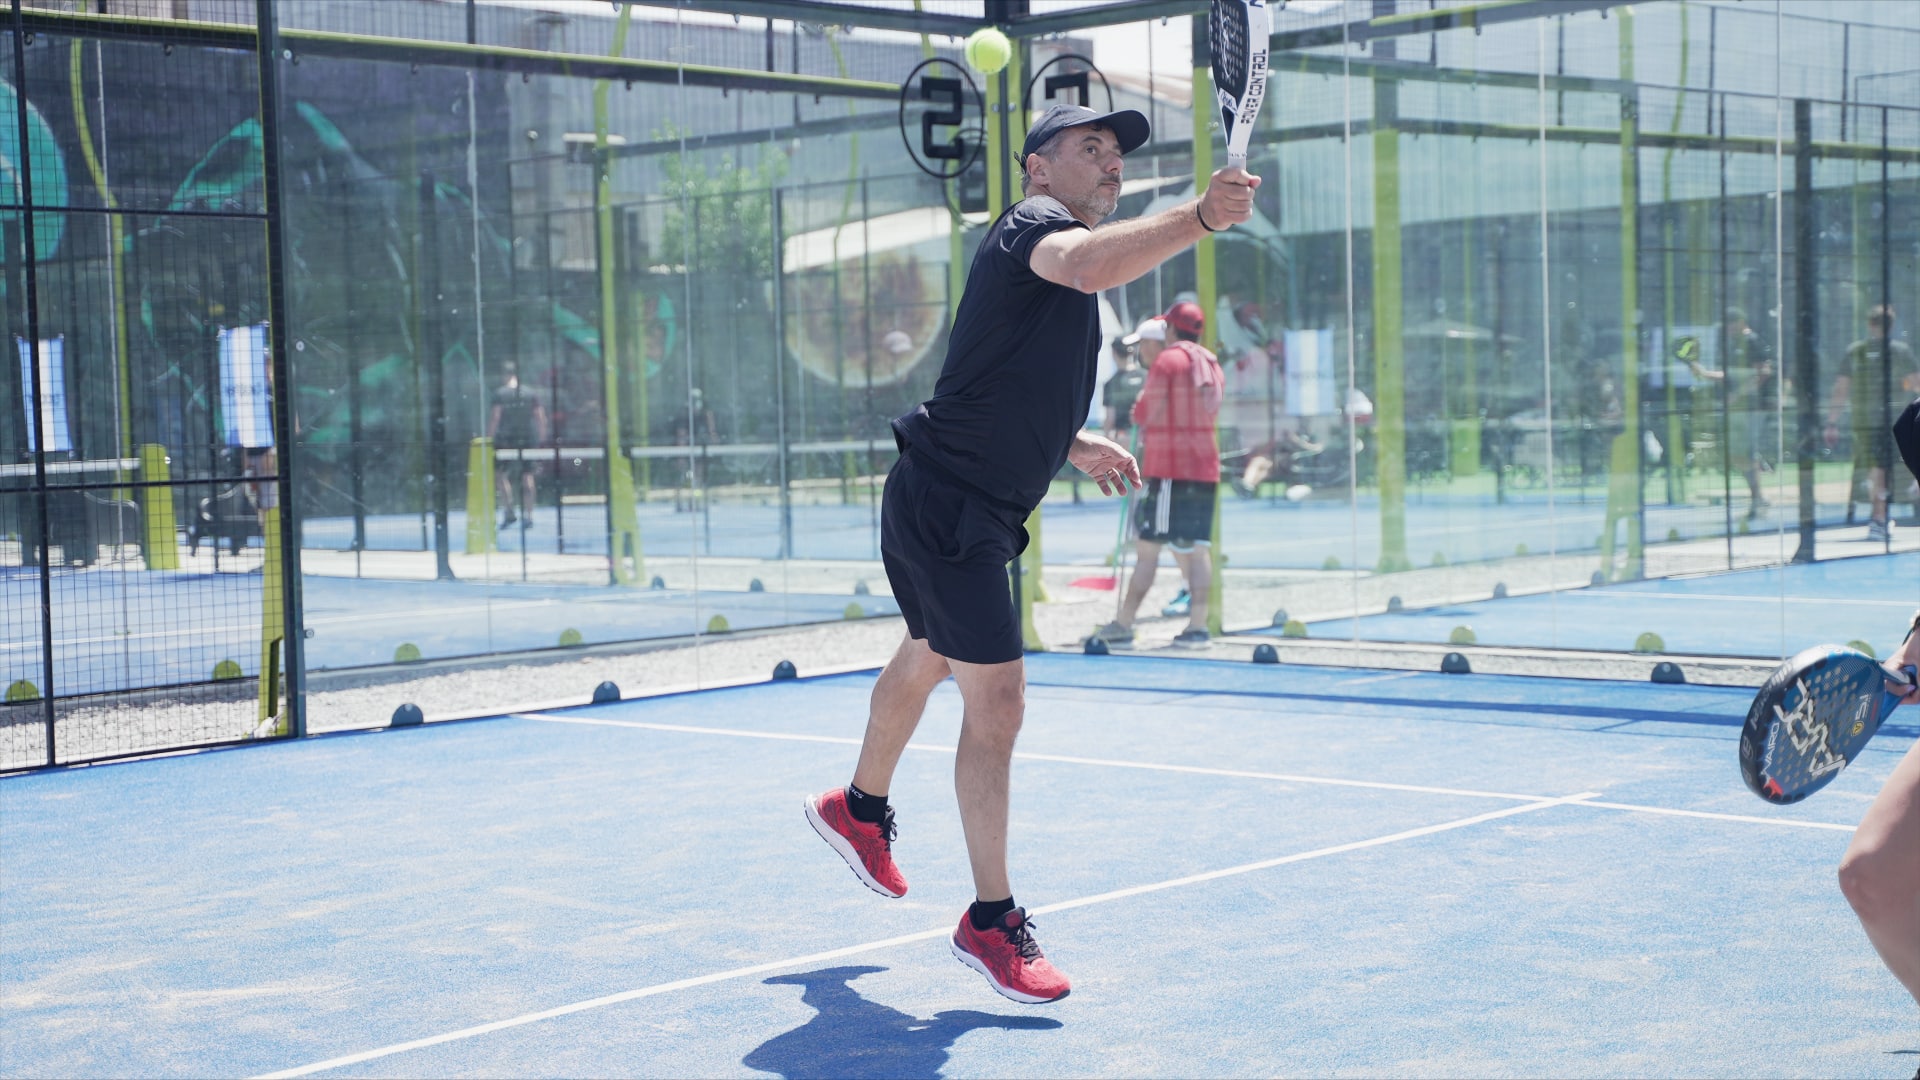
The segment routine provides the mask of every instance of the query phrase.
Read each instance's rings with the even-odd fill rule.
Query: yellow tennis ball
[[[984,74],[995,74],[1005,68],[1011,57],[1012,45],[1006,35],[997,28],[985,27],[973,33],[966,41],[965,56],[969,64]]]

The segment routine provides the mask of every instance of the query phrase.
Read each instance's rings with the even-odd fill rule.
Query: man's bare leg
[[[1839,882],[1869,938],[1890,971],[1920,1004],[1920,748],[1919,744],[1907,752],[1865,814],[1839,867]]]
[[[977,899],[961,919],[950,944],[955,956],[984,975],[999,992],[1017,1001],[1036,1003],[1056,1000],[1070,991],[1070,981],[1041,954],[1024,913],[1014,902],[1007,867],[1010,762],[1024,712],[1024,660],[1018,659],[999,664],[978,665],[950,662],[964,701],[964,716],[955,765],[955,784]]]
[[[877,680],[870,701],[870,714],[853,783],[865,794],[887,796],[895,768],[922,715],[926,703],[933,689],[950,674],[948,660],[932,651],[926,640],[906,637]]]
[[[1175,552],[1176,559],[1180,564],[1189,593],[1189,629],[1207,630],[1211,579],[1210,547],[1203,544],[1197,544],[1187,552]]]
[[[1869,488],[1871,497],[1872,513],[1871,520],[1884,523],[1889,522],[1889,496],[1887,470],[1875,466],[1869,472]]]
[[[905,895],[909,885],[892,858],[891,844],[896,836],[893,815],[886,798],[896,766],[919,721],[931,690],[949,674],[947,660],[932,651],[925,640],[905,639],[878,678],[870,702],[870,713],[852,788],[834,788],[805,800],[807,822],[846,862],[860,880],[876,892],[895,898]]]
[[[949,662],[964,701],[964,715],[955,766],[955,786],[978,900],[1003,901],[1012,896],[1007,866],[1010,760],[1024,713],[1024,661],[1017,659],[1006,663],[983,665]]]
[[[1125,599],[1117,620],[1122,627],[1131,627],[1137,617],[1139,608],[1156,579],[1161,545],[1147,540],[1137,540],[1134,575],[1129,583]]]

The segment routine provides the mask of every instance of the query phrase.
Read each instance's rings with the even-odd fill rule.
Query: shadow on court
[[[952,1046],[963,1034],[988,1027],[1009,1030],[1054,1030],[1063,1026],[1059,1020],[1040,1016],[1000,1015],[969,1010],[945,1010],[926,1020],[865,999],[849,984],[859,976],[888,970],[877,966],[845,966],[771,977],[764,984],[804,986],[802,1002],[817,1011],[808,1023],[768,1040],[741,1060],[744,1066],[795,1080],[814,1078],[931,1078],[939,1076],[948,1062]]]

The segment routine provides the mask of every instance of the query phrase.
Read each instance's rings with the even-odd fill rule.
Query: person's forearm
[[[1198,200],[1192,200],[1151,216],[1113,223],[1094,230],[1068,254],[1066,261],[1072,287],[1086,293],[1095,293],[1132,282],[1210,233],[1202,224],[1198,215]]]

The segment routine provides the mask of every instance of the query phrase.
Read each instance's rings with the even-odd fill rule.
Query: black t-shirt
[[[1114,429],[1120,431],[1130,431],[1133,427],[1131,411],[1141,392],[1147,377],[1147,372],[1137,366],[1131,369],[1117,372],[1109,378],[1103,389],[1103,405],[1114,411]]]
[[[975,257],[951,333],[947,357],[932,398],[892,423],[898,445],[993,499],[1030,510],[1040,502],[1065,460],[1092,398],[1100,339],[1097,297],[1039,278],[1027,264],[1034,246],[1047,235],[1063,229],[1087,227],[1051,196],[1034,196],[1015,205],[993,225]]]
[[[500,409],[498,428],[495,434],[496,445],[505,448],[528,448],[535,444],[535,414],[540,402],[537,393],[523,386],[502,386],[493,394],[493,404]]]

